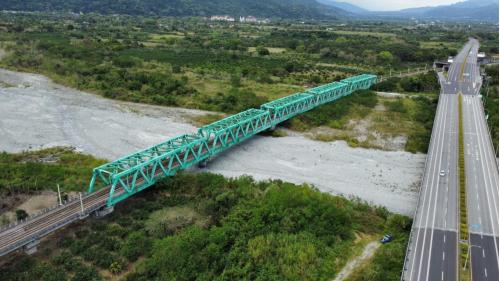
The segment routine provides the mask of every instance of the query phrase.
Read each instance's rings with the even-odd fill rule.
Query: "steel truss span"
[[[178,171],[206,161],[211,157],[263,131],[274,128],[278,124],[300,114],[323,104],[335,101],[360,89],[367,89],[377,82],[377,75],[363,74],[344,79],[339,82],[334,82],[310,89],[303,93],[298,93],[263,104],[260,109],[250,109],[199,128],[197,133],[182,135],[100,166],[94,169],[89,188],[90,193],[105,187],[109,187],[109,197],[107,201],[107,206],[111,206],[154,184],[158,179],[168,176],[173,176]]]
[[[335,101],[340,98],[349,95],[357,90],[366,89],[377,82],[377,75],[364,74],[310,89],[302,93],[298,93],[264,104],[258,109],[253,108],[228,117],[200,128],[194,133],[181,135],[123,157],[95,168],[91,177],[88,193],[20,223],[15,224],[0,231],[0,256],[4,255],[22,247],[29,251],[36,247],[37,241],[42,237],[74,221],[85,218],[91,213],[97,212],[104,213],[117,203],[155,184],[159,179],[175,175],[178,171],[186,169],[194,165],[203,165],[213,156],[265,130],[274,129],[276,125],[293,117],[323,104]]]

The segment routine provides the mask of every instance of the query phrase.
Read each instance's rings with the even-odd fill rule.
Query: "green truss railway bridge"
[[[253,108],[228,117],[202,127],[195,133],[178,136],[95,168],[92,175],[88,192],[61,205],[45,211],[24,221],[14,223],[0,230],[0,256],[22,249],[29,254],[35,252],[41,238],[77,220],[85,218],[91,214],[104,215],[112,211],[115,204],[155,184],[159,179],[175,175],[178,171],[186,169],[194,165],[205,166],[210,158],[251,137],[261,132],[274,129],[278,124],[304,112],[308,111],[326,103],[333,102],[360,89],[367,89],[377,82],[377,75],[363,74],[344,79],[339,82],[334,82],[310,89],[302,93],[293,94],[264,104],[258,109]]]

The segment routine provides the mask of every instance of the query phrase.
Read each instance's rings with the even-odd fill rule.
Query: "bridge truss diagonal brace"
[[[210,156],[208,146],[205,139],[195,134],[191,135],[183,135],[169,140],[163,143],[128,156],[129,158],[140,159],[137,164],[126,169],[118,169],[115,167],[130,162],[130,159],[122,158],[114,162],[109,163],[94,169],[93,175],[89,187],[89,193],[94,190],[98,181],[101,187],[109,186],[109,196],[107,205],[111,206],[154,184],[159,179],[163,177],[175,175],[178,170],[185,169],[197,163],[206,159]]]
[[[97,189],[106,188],[109,195],[106,205],[111,206],[156,183],[159,178],[175,175],[179,170],[186,169],[193,165],[200,163],[217,154],[251,137],[299,114],[315,108],[319,105],[334,101],[359,89],[367,89],[373,84],[377,82],[377,76],[373,75],[363,74],[310,89],[303,93],[299,93],[276,100],[262,105],[260,109],[250,109],[199,128],[197,134],[187,134],[176,137],[95,168],[93,172],[88,191],[93,192]]]
[[[200,128],[198,134],[205,139],[208,144],[210,155],[214,155],[261,132],[270,128],[271,124],[270,114],[268,111],[257,109],[251,109],[228,117]]]

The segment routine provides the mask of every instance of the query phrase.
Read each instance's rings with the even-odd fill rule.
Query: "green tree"
[[[388,51],[381,51],[377,56],[377,61],[383,64],[390,64],[393,62],[394,58],[392,53]]]
[[[261,56],[266,56],[270,54],[269,50],[267,48],[260,46],[259,45],[256,49],[257,53]]]
[[[151,239],[142,232],[132,232],[127,238],[123,244],[120,250],[121,255],[128,259],[130,261],[136,261],[138,257],[147,253],[148,253],[151,247]]]
[[[22,209],[18,209],[15,211],[16,215],[16,219],[19,220],[23,220],[27,218],[28,217],[28,213],[24,210]]]
[[[241,75],[239,73],[235,73],[231,75],[230,81],[232,86],[235,87],[240,87],[241,85]]]
[[[119,273],[123,270],[123,264],[121,262],[117,261],[116,261],[112,263],[111,264],[109,267],[109,271],[113,274],[115,275]]]

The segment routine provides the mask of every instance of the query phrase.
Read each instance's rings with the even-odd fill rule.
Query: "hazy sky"
[[[346,2],[354,4],[369,10],[381,11],[398,10],[408,8],[428,6],[433,6],[450,4],[458,2],[462,2],[459,0],[336,0],[342,2]]]

